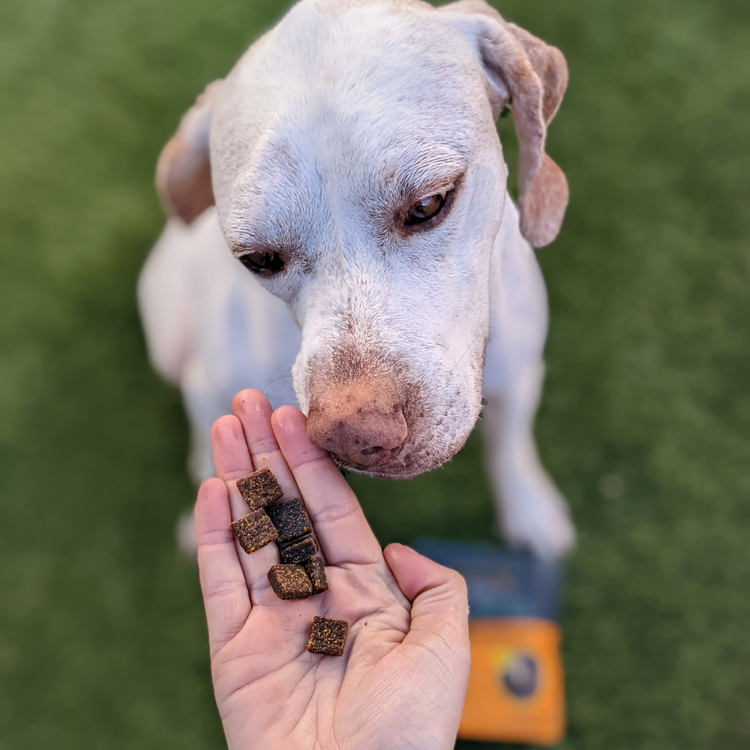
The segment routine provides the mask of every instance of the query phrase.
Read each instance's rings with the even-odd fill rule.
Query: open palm
[[[242,391],[233,402],[234,415],[218,419],[211,434],[217,477],[202,484],[196,508],[196,532],[201,581],[207,614],[214,690],[229,746],[233,750],[299,750],[415,748],[422,750],[453,748],[466,689],[469,665],[466,592],[462,577],[398,544],[382,550],[364,516],[358,501],[326,453],[315,447],[307,438],[305,418],[298,410],[285,406],[273,413],[267,400],[258,391]],[[230,536],[230,522],[248,511],[233,482],[263,465],[271,469],[283,487],[286,498],[303,497],[327,562],[328,592],[300,601],[282,601],[274,595],[267,578],[268,569],[281,561],[275,543],[247,556]],[[344,655],[338,659],[308,653],[305,647],[314,615],[346,620],[351,625]]]

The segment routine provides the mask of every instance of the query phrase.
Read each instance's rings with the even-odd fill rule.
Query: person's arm
[[[217,478],[202,483],[195,512],[200,576],[207,615],[214,691],[230,750],[334,750],[354,748],[358,750],[449,750],[454,747],[469,672],[468,609],[465,583],[460,575],[425,558],[404,545],[392,544],[382,551],[352,491],[326,453],[314,446],[307,437],[305,418],[298,410],[285,406],[273,413],[267,400],[258,391],[242,391],[233,402],[234,415],[221,418],[213,427],[212,441]],[[248,511],[233,482],[266,465],[278,477],[287,498],[303,497],[326,562],[329,591],[300,601],[277,599],[266,576],[270,567],[280,562],[275,543],[247,556],[233,540],[229,525]],[[305,649],[313,617],[317,615],[345,620],[351,625],[342,657],[316,656]]]

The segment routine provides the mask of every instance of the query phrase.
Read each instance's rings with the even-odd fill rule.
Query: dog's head
[[[189,221],[216,200],[221,227],[233,252],[269,291],[285,300],[302,330],[302,347],[293,369],[294,386],[313,441],[356,470],[399,479],[415,475],[446,462],[464,443],[480,411],[482,370],[489,323],[489,266],[505,205],[507,171],[494,122],[505,106],[512,111],[520,144],[520,206],[522,234],[537,248],[554,240],[568,203],[566,179],[544,151],[546,127],[558,109],[568,78],[562,53],[506,21],[481,0],[465,0],[437,9],[417,0],[303,0],[273,29],[253,45],[224,80],[212,84],[189,112],[160,159],[156,180],[165,208]]]

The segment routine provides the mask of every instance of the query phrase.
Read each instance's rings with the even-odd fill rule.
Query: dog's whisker
[[[451,369],[450,372],[452,373],[460,363],[466,354],[469,350],[471,346],[471,342],[466,348],[462,355],[461,356]]]
[[[263,392],[264,395],[267,396],[269,391],[277,385],[281,384],[279,383],[289,382],[293,380],[293,378],[290,377],[286,378],[279,378],[273,381],[267,385]]]

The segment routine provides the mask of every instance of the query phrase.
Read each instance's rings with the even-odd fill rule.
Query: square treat
[[[313,585],[304,568],[299,565],[288,565],[282,564],[272,566],[268,573],[268,579],[275,594],[281,599],[303,599],[313,595]]]
[[[265,467],[237,481],[236,485],[248,506],[252,510],[259,510],[282,496],[283,491],[275,476],[268,468]]]
[[[333,656],[342,656],[348,633],[349,624],[345,621],[316,616],[313,620],[311,632],[306,648],[311,653]]]
[[[314,536],[307,536],[297,541],[282,547],[280,551],[282,563],[293,564],[301,564],[315,556],[318,551],[318,546]]]
[[[303,501],[299,497],[291,500],[275,504],[267,507],[266,511],[279,534],[279,542],[283,543],[311,533],[312,526]]]
[[[322,593],[328,589],[328,582],[322,558],[314,557],[304,562],[304,568],[312,584],[313,594]]]
[[[252,512],[231,523],[231,529],[233,534],[237,539],[244,550],[249,554],[259,549],[278,538],[278,533],[266,514],[261,510]]]

